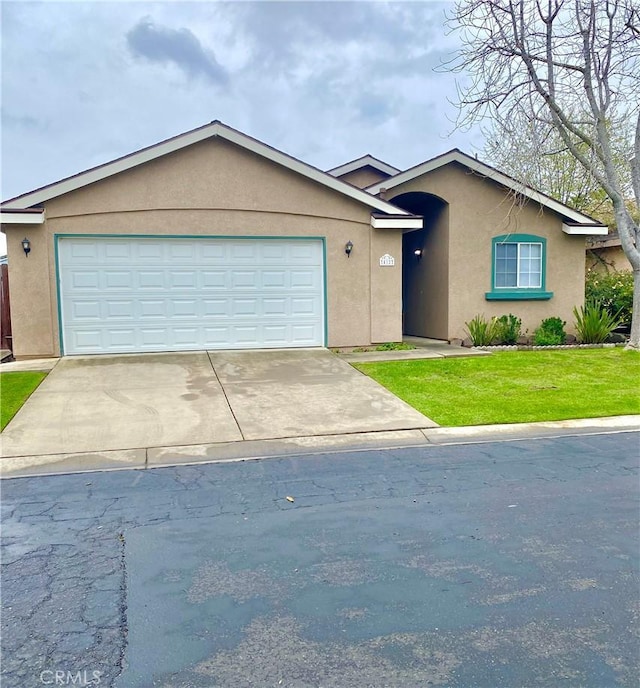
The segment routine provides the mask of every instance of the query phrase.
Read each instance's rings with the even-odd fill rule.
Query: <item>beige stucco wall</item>
[[[9,274],[13,353],[17,357],[35,357],[56,355],[57,348],[54,336],[52,313],[54,308],[49,278],[48,280],[51,260],[50,242],[45,225],[31,226],[2,227],[6,230]],[[21,242],[25,236],[31,240],[31,250],[28,256],[24,254]]]
[[[359,188],[364,188],[388,178],[388,175],[377,170],[368,165],[340,176],[338,178]]]
[[[371,270],[371,337],[372,343],[380,343],[402,341],[402,319],[396,316],[401,309],[402,279],[402,233],[398,230],[374,230],[372,235],[370,260]],[[386,254],[391,255],[395,260],[395,266],[380,266],[380,258]],[[394,295],[393,299],[388,297]]]
[[[604,273],[620,271],[628,271],[632,270],[631,265],[620,245],[616,246],[607,246],[589,249],[586,253],[586,269]]]
[[[504,189],[495,183],[470,172],[465,168],[455,163],[433,171],[393,189],[394,196],[411,191],[424,191],[438,196],[449,203],[448,282],[448,339],[465,336],[465,323],[479,313],[489,317],[512,313],[522,319],[523,329],[532,332],[545,317],[558,316],[567,322],[567,332],[573,332],[573,307],[584,302],[584,257],[585,245],[583,236],[569,236],[562,232],[562,218],[551,211],[532,203],[520,208],[514,206]],[[511,232],[537,235],[547,238],[547,251],[546,290],[554,292],[553,298],[545,301],[515,300],[511,301],[487,301],[484,294],[491,290],[492,237]]]
[[[371,272],[372,240],[378,252],[397,252],[397,235],[371,229],[369,207],[222,140],[208,140],[45,203],[46,224],[36,229],[7,225],[14,351],[16,357],[59,355],[54,234],[113,234],[218,236],[305,236],[324,237],[326,242],[328,345],[333,347],[366,345],[372,342],[372,327],[377,335],[399,331],[401,319],[400,282],[388,278],[374,280],[377,304],[387,324],[371,319]],[[26,231],[32,242],[32,253],[26,260],[19,244]],[[350,239],[355,247],[350,259],[344,253],[344,244]]]

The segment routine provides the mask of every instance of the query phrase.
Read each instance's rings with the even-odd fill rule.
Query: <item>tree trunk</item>
[[[633,271],[634,281],[632,319],[629,343],[624,348],[638,351],[640,348],[640,269],[634,269]]]

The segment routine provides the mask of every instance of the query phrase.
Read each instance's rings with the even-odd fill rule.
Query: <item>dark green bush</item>
[[[535,331],[533,344],[537,346],[542,346],[561,345],[565,344],[566,338],[566,333],[564,329],[566,322],[558,317],[551,317],[542,321],[541,325]]]
[[[588,271],[586,276],[585,299],[588,305],[598,303],[614,318],[624,325],[630,325],[631,321],[633,296],[633,273],[629,271],[624,271],[608,273],[601,273],[594,271]]]
[[[507,315],[502,315],[496,319],[497,328],[498,332],[497,337],[498,341],[503,344],[512,345],[516,344],[521,334],[521,319],[512,314]]]

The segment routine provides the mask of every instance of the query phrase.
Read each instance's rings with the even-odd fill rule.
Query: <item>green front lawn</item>
[[[47,375],[45,372],[28,372],[12,372],[0,373],[0,430],[3,430],[9,422],[33,392]]]
[[[374,379],[415,408],[441,425],[448,426],[528,422],[633,414],[640,414],[640,353],[615,349],[500,352],[487,356],[463,358],[417,360],[356,364],[356,368]]]

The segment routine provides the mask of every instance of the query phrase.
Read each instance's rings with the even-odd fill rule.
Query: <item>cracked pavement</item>
[[[636,686],[639,667],[638,471],[640,434],[631,432],[577,437],[365,451],[216,464],[13,479],[2,482],[2,683],[7,688],[52,685],[57,670],[69,684],[126,688],[161,686],[167,688],[269,686],[311,687],[408,686]]]

